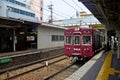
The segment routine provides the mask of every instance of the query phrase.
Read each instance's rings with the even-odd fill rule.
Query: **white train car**
[[[0,16],[3,17],[11,18],[26,21],[38,22],[38,18],[35,16],[35,12],[31,9],[31,6],[22,0],[17,1],[19,0],[0,0]]]

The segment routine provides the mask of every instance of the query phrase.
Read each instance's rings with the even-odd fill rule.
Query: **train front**
[[[72,57],[70,56],[77,58],[78,59],[82,59],[87,57],[91,57],[93,54],[92,50],[93,36],[92,37],[93,33],[93,30],[88,28],[80,28],[79,30],[71,29],[65,30],[64,34],[65,38],[64,51],[65,55]]]
[[[88,28],[84,28],[82,29],[81,30],[81,41],[82,39],[81,44],[81,51],[82,49],[81,53],[82,51],[82,55],[84,58],[88,58],[93,56],[93,29]]]
[[[73,46],[72,48],[73,42],[73,35],[74,29],[68,29],[64,31],[64,54],[67,56],[71,57],[72,56]]]

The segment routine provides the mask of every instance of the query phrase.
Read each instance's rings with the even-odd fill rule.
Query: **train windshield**
[[[70,36],[66,36],[66,44],[72,44],[72,37]]]
[[[92,42],[91,37],[92,36],[83,36],[82,44],[87,45],[91,45],[92,44],[91,40]]]
[[[80,44],[80,36],[75,36],[74,39],[74,44]]]

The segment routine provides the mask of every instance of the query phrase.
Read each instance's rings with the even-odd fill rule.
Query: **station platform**
[[[96,55],[92,58],[86,63],[75,72],[70,76],[64,80],[120,80],[120,60],[119,56],[120,50],[111,50],[107,52],[104,52],[102,51]]]
[[[63,49],[63,47],[54,47],[56,48],[51,48],[39,49],[40,50],[34,49],[29,49],[20,51],[8,52],[0,53],[0,59],[6,58],[9,57],[14,57],[26,55],[38,53],[43,52],[48,52],[54,50]]]

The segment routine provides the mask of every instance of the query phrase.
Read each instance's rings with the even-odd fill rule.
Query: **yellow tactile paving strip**
[[[101,70],[100,68],[100,72],[99,72],[97,77],[96,80],[108,80],[109,74],[115,75],[113,74],[117,73],[120,73],[120,71],[116,70],[113,68],[112,69],[110,65],[111,65],[112,56],[112,52],[111,51],[109,52],[108,53],[103,64]]]

